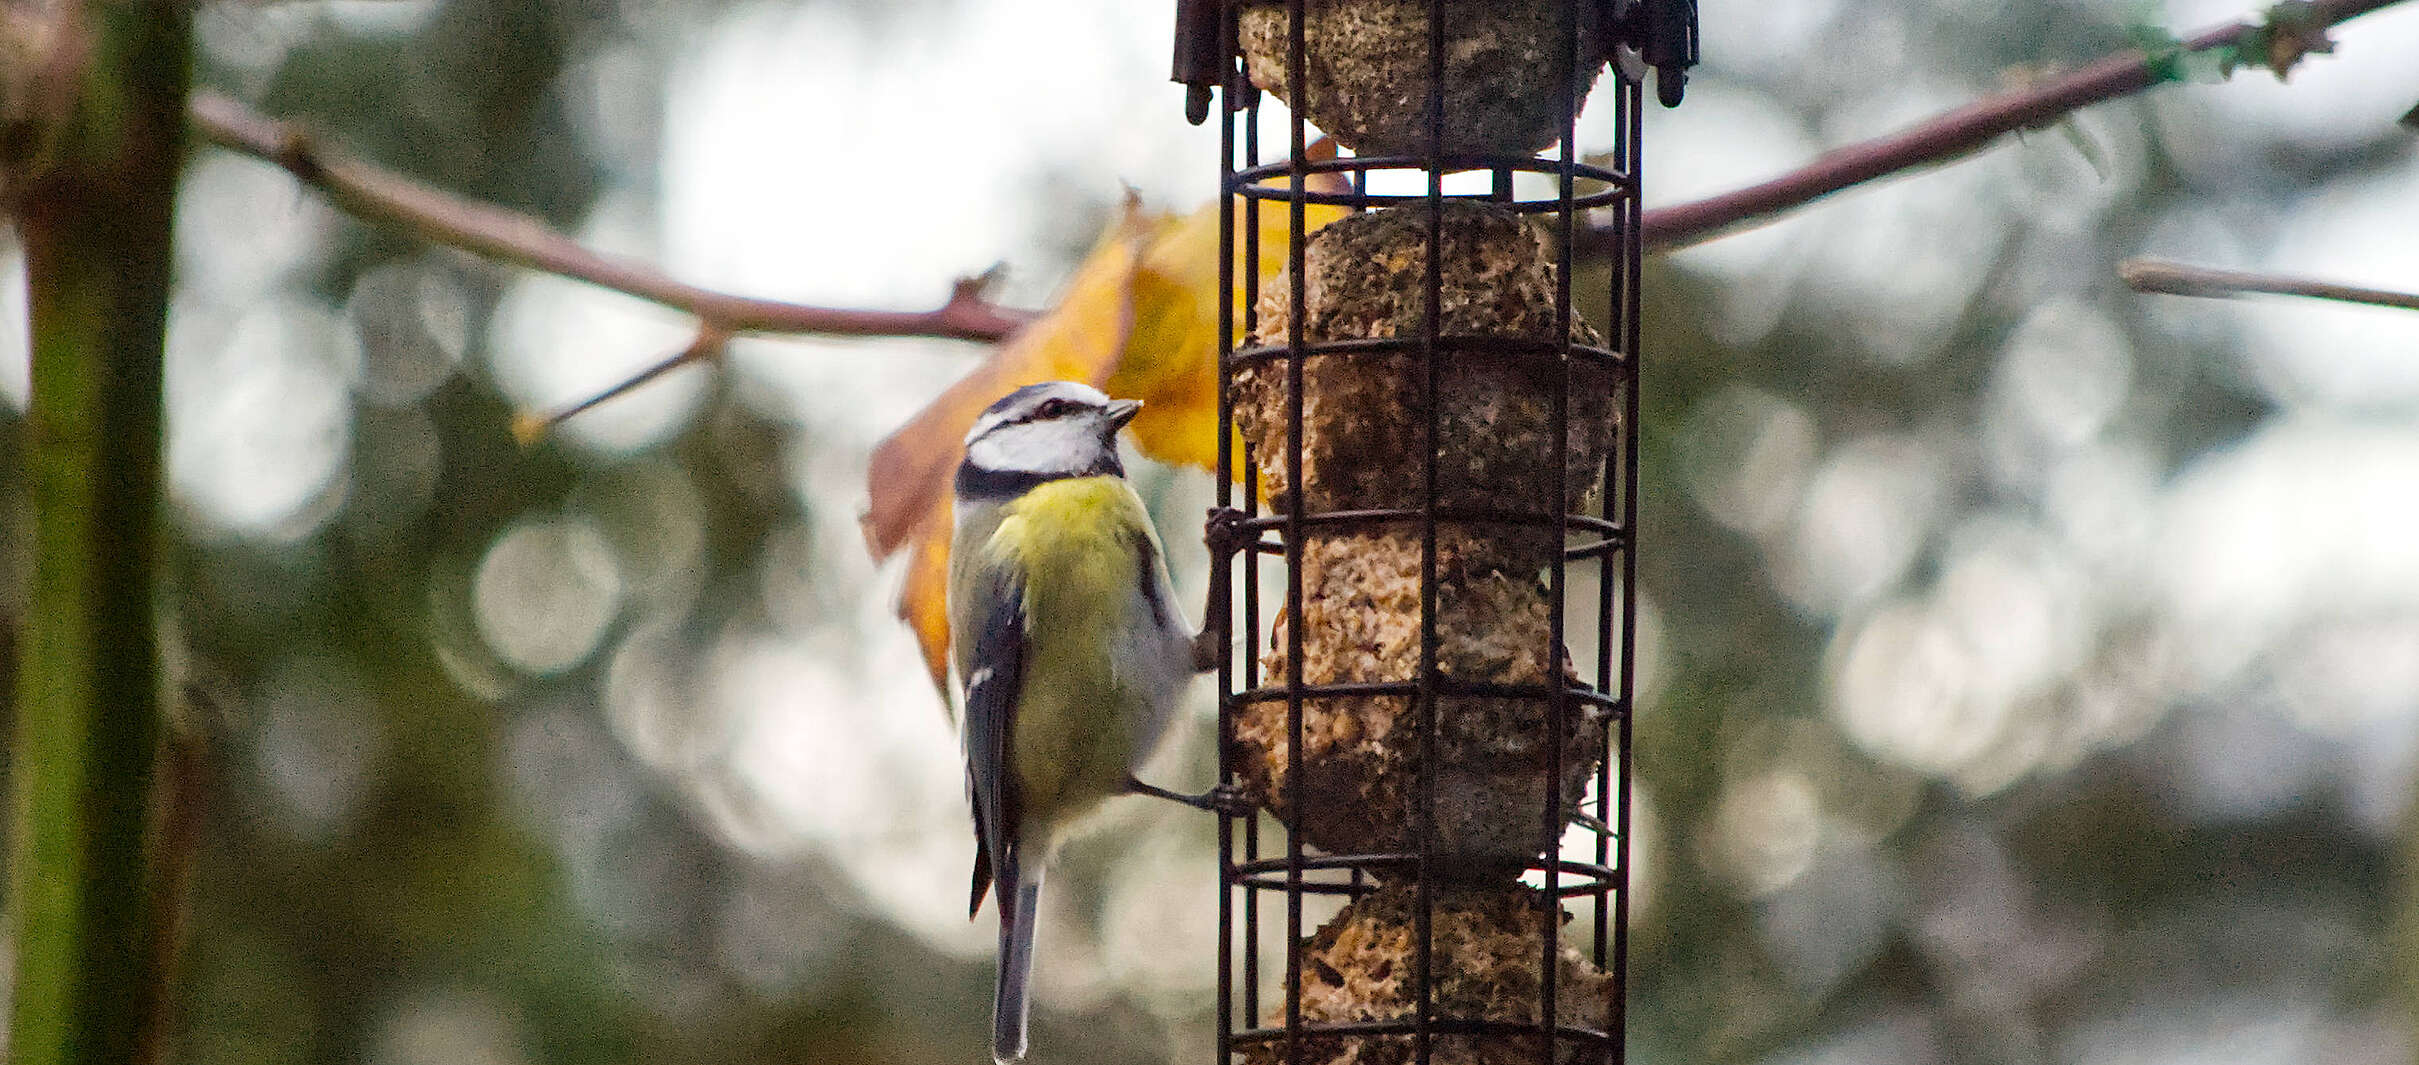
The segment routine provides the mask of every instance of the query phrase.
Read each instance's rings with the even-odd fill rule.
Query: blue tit
[[[1075,822],[1113,796],[1133,792],[1183,798],[1139,783],[1133,775],[1167,730],[1194,669],[1194,639],[1173,601],[1162,548],[1140,499],[1124,480],[1115,437],[1141,406],[1078,383],[1057,381],[1022,387],[988,407],[970,430],[955,481],[955,523],[948,588],[954,664],[964,689],[961,728],[977,841],[970,910],[978,911],[995,877],[1001,919],[992,1052],[999,1063],[1019,1061],[1026,1052],[1029,981],[1043,868]]]

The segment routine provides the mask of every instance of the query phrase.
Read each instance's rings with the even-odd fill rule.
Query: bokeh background
[[[2285,87],[2261,72],[2112,103],[1983,153],[1656,260],[1649,290],[1633,1062],[2385,1063],[2419,1055],[2398,945],[2419,720],[2419,314],[2278,301],[2227,303],[2131,295],[2113,268],[2137,253],[2419,289],[2419,135],[2394,121],[2419,101],[2419,4],[2355,22]],[[510,417],[578,398],[685,344],[690,323],[623,297],[417,245],[346,218],[270,164],[197,149],[183,190],[169,372],[176,658],[216,739],[216,789],[198,874],[182,1059],[194,1065],[980,1061],[993,929],[963,915],[969,838],[954,741],[856,528],[870,445],[983,353],[953,341],[742,340],[724,366],[672,376],[522,449]],[[1112,0],[220,0],[202,6],[199,80],[429,183],[519,209],[699,284],[811,302],[920,309],[997,262],[1008,303],[1044,303],[1130,187],[1156,208],[1192,210],[1215,188],[1215,133],[1186,126],[1165,66],[1171,4]],[[1708,1],[1704,66],[1684,108],[1649,120],[1650,203],[1719,192],[2132,39],[2143,24],[2186,30],[2246,13],[2230,2]],[[1045,922],[1036,1061],[1206,1061],[1216,879],[1207,818],[1125,799],[1069,858]],[[1212,486],[1200,472],[1140,470],[1196,602],[1203,560],[1184,548]],[[0,499],[0,617],[20,615],[26,510],[13,484]],[[12,451],[24,395],[24,332],[0,331],[0,450]],[[1157,777],[1186,786],[1209,778],[1207,699]],[[23,321],[22,259],[0,244],[0,322]]]

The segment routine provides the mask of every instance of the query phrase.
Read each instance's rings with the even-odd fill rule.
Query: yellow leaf
[[[1213,469],[1216,463],[1219,216],[1215,202],[1183,217],[1148,214],[1130,197],[1122,214],[1093,248],[1053,307],[1000,346],[986,362],[948,389],[876,448],[868,468],[870,505],[861,527],[877,560],[913,546],[898,613],[914,629],[935,685],[947,691],[949,633],[946,604],[951,484],[966,429],[992,401],[1020,386],[1046,380],[1077,380],[1146,404],[1128,429],[1142,454],[1163,462]],[[1285,210],[1263,208],[1260,215],[1262,277],[1273,277],[1285,264],[1288,222]],[[1341,208],[1312,207],[1305,224],[1314,229],[1344,214]]]
[[[1217,214],[1214,204],[1189,216],[1158,218],[1133,278],[1133,326],[1115,370],[1103,389],[1114,397],[1142,399],[1144,406],[1127,429],[1138,451],[1160,462],[1212,469],[1216,463],[1217,385]]]
[[[1104,390],[1114,396],[1141,399],[1147,404],[1128,429],[1139,451],[1158,461],[1215,471],[1217,450],[1218,210],[1215,201],[1186,216],[1159,219],[1134,276],[1134,320],[1122,357]],[[1261,279],[1274,279],[1287,263],[1289,215],[1281,205],[1264,203],[1259,213]],[[1307,233],[1345,215],[1343,207],[1311,205],[1304,214]],[[1240,264],[1249,247],[1240,228],[1244,223],[1243,201],[1237,200],[1236,258]],[[1244,298],[1240,277],[1233,295],[1239,308]]]

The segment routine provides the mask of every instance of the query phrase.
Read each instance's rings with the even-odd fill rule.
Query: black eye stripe
[[[1074,404],[1062,399],[1050,399],[1023,414],[1004,423],[1010,425],[1024,424],[1056,418],[1069,413],[1073,410]]]

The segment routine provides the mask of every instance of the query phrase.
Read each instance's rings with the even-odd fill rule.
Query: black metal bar
[[[1615,869],[1605,880],[1591,878],[1562,884],[1555,892],[1560,899],[1611,897],[1627,883]],[[1305,895],[1356,898],[1376,890],[1375,885],[1349,879],[1342,882],[1306,879],[1299,889]],[[1284,872],[1248,875],[1238,880],[1238,884],[1253,891],[1282,894],[1293,889],[1287,885]],[[1565,873],[1594,867],[1594,863],[1574,862],[1564,866]],[[1406,854],[1405,865],[1416,865],[1416,856]],[[1375,870],[1363,869],[1354,876],[1375,875]],[[1282,859],[1268,859],[1281,864]]]
[[[1626,355],[1609,348],[1572,342],[1558,345],[1547,339],[1525,337],[1455,334],[1441,338],[1440,342],[1460,353],[1498,355],[1531,355],[1548,358],[1574,357],[1612,369],[1626,361]],[[1417,337],[1390,336],[1328,340],[1308,344],[1303,353],[1307,357],[1386,353],[1415,352],[1421,343]],[[1249,345],[1235,348],[1226,355],[1225,365],[1236,368],[1290,358],[1292,353],[1285,347],[1273,345]]]
[[[1442,236],[1445,43],[1444,0],[1428,0],[1427,160],[1426,240],[1423,318],[1420,331],[1423,373],[1422,398],[1425,421],[1422,443],[1421,549],[1419,694],[1414,707],[1420,756],[1418,764],[1417,833],[1413,1058],[1416,1065],[1430,1065],[1433,1050],[1434,976],[1433,918],[1437,854],[1435,813],[1438,748],[1436,733],[1440,643],[1438,627],[1438,520],[1442,415],[1439,339],[1442,335]]]
[[[1217,829],[1220,869],[1216,993],[1216,1062],[1225,1065],[1232,1060],[1234,1023],[1234,896],[1240,879],[1235,860],[1236,818],[1221,810]],[[1236,723],[1225,695],[1235,689],[1233,641],[1232,578],[1238,555],[1212,553],[1211,628],[1221,648],[1216,667],[1220,699],[1216,757],[1220,784],[1231,787],[1239,779],[1234,757]],[[1234,315],[1236,197],[1225,194],[1234,169],[1235,127],[1231,107],[1220,123],[1219,255],[1217,342],[1222,361],[1235,346]],[[1234,53],[1236,25],[1233,14],[1221,0],[1179,0],[1176,80],[1188,81],[1188,61],[1199,62],[1198,50],[1189,48],[1184,34],[1192,32],[1197,46],[1201,5],[1215,7],[1211,68]],[[1230,375],[1221,373],[1217,385],[1218,426],[1216,503],[1222,511],[1232,509],[1238,457],[1234,452],[1233,401]],[[1188,119],[1198,125],[1192,104],[1188,97]],[[1256,944],[1246,943],[1246,957],[1256,951]],[[1256,560],[1256,553],[1242,552],[1243,558]]]
[[[1391,508],[1322,512],[1295,516],[1282,514],[1238,519],[1233,524],[1238,531],[1255,532],[1286,529],[1297,520],[1304,528],[1381,528],[1388,525],[1422,519],[1424,512],[1421,508]],[[1590,516],[1532,512],[1528,513],[1484,508],[1439,508],[1435,509],[1439,521],[1452,524],[1518,526],[1542,528],[1553,527],[1567,520],[1572,528],[1616,536],[1623,535],[1624,529],[1604,519]]]
[[[1426,198],[1417,194],[1373,193],[1354,190],[1349,187],[1342,189],[1314,189],[1303,194],[1303,203],[1356,208],[1355,209],[1418,204]],[[1618,205],[1627,194],[1624,186],[1608,188],[1577,197],[1575,202],[1579,207],[1588,209]],[[1540,214],[1558,209],[1554,200],[1515,201],[1495,205],[1518,214]],[[1245,198],[1289,202],[1293,197],[1283,190],[1256,184],[1242,187],[1237,193]],[[1451,201],[1488,202],[1488,197],[1454,195],[1443,198]]]
[[[1562,355],[1554,376],[1550,417],[1558,542],[1567,546],[1571,531],[1569,491],[1569,395],[1572,363],[1568,344],[1572,326],[1572,253],[1575,219],[1577,95],[1583,87],[1574,83],[1580,53],[1578,3],[1564,5],[1563,46],[1558,57],[1562,85],[1557,88],[1562,121],[1558,167],[1559,204],[1556,239],[1554,340]],[[1561,909],[1560,855],[1564,821],[1563,766],[1563,726],[1569,719],[1569,685],[1558,681],[1547,704],[1543,726],[1547,757],[1547,781],[1543,828],[1548,851],[1543,862],[1543,930],[1540,961],[1539,1017],[1548,1034],[1540,1051],[1540,1065],[1556,1065]],[[1567,555],[1557,550],[1550,561],[1548,573],[1549,639],[1544,655],[1550,671],[1561,660],[1566,626]]]
[[[1305,856],[1303,867],[1306,871],[1324,871],[1357,869],[1372,873],[1415,871],[1419,856],[1414,850],[1382,853]],[[1553,866],[1565,873],[1586,877],[1607,884],[1617,883],[1621,875],[1619,868],[1595,863],[1556,858]],[[1290,869],[1285,858],[1269,858],[1237,864],[1238,879],[1247,879],[1283,873]],[[1255,886],[1278,890],[1285,889],[1284,880],[1250,880]],[[1545,862],[1531,864],[1527,871],[1545,871]],[[1577,890],[1595,890],[1595,885],[1583,884]]]
[[[1626,537],[1618,529],[1605,536],[1563,548],[1563,557],[1570,560],[1602,559],[1618,552],[1626,545]],[[1282,540],[1262,540],[1254,540],[1243,548],[1251,554],[1282,555],[1284,551]],[[1340,519],[1341,515],[1314,515],[1305,516],[1305,523],[1312,526],[1343,524],[1342,520],[1330,521],[1325,519]],[[1574,525],[1579,525],[1578,519],[1584,517],[1590,524],[1604,520],[1590,516],[1574,515]],[[1502,522],[1502,524],[1532,524],[1531,520],[1525,518],[1518,522]],[[1535,520],[1534,524],[1541,526],[1551,524],[1550,520]]]
[[[1623,453],[1622,500],[1623,528],[1634,529],[1638,507],[1640,383],[1638,355],[1641,337],[1643,251],[1640,185],[1632,185],[1633,196],[1622,208],[1627,220],[1622,233],[1621,271],[1625,274],[1620,311],[1624,350],[1633,355],[1626,364],[1623,429],[1619,435]],[[1615,897],[1611,966],[1614,976],[1613,1030],[1626,1031],[1627,965],[1632,862],[1630,821],[1633,779],[1632,714],[1624,714],[1616,724],[1615,759],[1619,762],[1613,824],[1621,852],[1619,867],[1622,884]],[[1634,542],[1622,552],[1621,636],[1621,675],[1619,689],[1626,701],[1635,688],[1636,550]],[[1621,79],[1621,148],[1631,173],[1637,173],[1641,152],[1643,95],[1639,85]],[[1626,1042],[1614,1045],[1615,1065],[1626,1063]]]
[[[1615,640],[1615,573],[1608,557],[1598,555],[1597,566],[1595,685],[1600,690],[1628,693],[1626,686],[1617,685],[1614,670]],[[1620,470],[1635,431],[1632,416],[1624,416],[1622,428],[1599,467],[1603,486],[1599,506],[1607,514],[1618,510],[1621,504],[1616,496],[1626,491]],[[1616,261],[1608,272],[1607,307],[1617,320],[1607,323],[1607,332],[1616,348],[1627,343],[1626,316],[1622,294],[1625,288],[1626,265]],[[1590,958],[1600,969],[1606,966],[1609,938],[1609,900],[1599,893],[1592,901]],[[1597,819],[1609,822],[1613,791],[1611,779],[1615,758],[1601,759],[1593,776]],[[1600,834],[1594,839],[1593,856],[1598,865],[1610,862],[1611,840]],[[1621,108],[1628,92],[1625,77],[1615,73],[1616,110]],[[1618,544],[1626,555],[1630,536],[1625,528]],[[1626,200],[1616,224],[1627,225]],[[1614,385],[1627,393],[1630,387],[1617,377]],[[1610,536],[1599,542],[1616,547]],[[1633,348],[1623,348],[1625,357],[1635,352]],[[1615,145],[1616,155],[1625,150],[1623,145]],[[1622,993],[1616,980],[1615,995]]]
[[[1535,1022],[1461,1018],[1434,1018],[1427,1023],[1427,1030],[1439,1035],[1535,1035],[1544,1030]],[[1319,1023],[1309,1026],[1303,1036],[1361,1038],[1411,1034],[1416,1035],[1416,1024],[1410,1019]],[[1577,1026],[1563,1025],[1555,1028],[1557,1038],[1611,1047],[1618,1033]],[[1261,1028],[1235,1033],[1235,1041],[1243,1043],[1266,1043],[1288,1038],[1289,1029]]]
[[[1397,155],[1340,155],[1335,158],[1304,160],[1301,167],[1309,173],[1360,173],[1390,170],[1420,171],[1424,176],[1431,168],[1426,157]],[[1528,156],[1460,155],[1441,157],[1436,168],[1441,174],[1499,170],[1555,176],[1561,171],[1557,160]],[[1268,183],[1268,179],[1292,176],[1294,168],[1289,160],[1253,166],[1232,175],[1242,186],[1241,193],[1279,201],[1289,197],[1284,187]],[[1613,185],[1628,185],[1630,171],[1620,166],[1609,167],[1581,162],[1576,167],[1577,177]],[[1444,199],[1490,199],[1495,193],[1469,194],[1444,194]],[[1558,210],[1559,196],[1534,201],[1543,209]],[[1392,194],[1399,201],[1423,201],[1425,193]]]
[[[1304,443],[1305,421],[1305,328],[1308,315],[1306,266],[1308,178],[1304,103],[1313,98],[1306,67],[1306,0],[1288,0],[1288,81],[1295,103],[1287,108],[1290,132],[1288,221],[1289,311],[1287,322],[1287,438],[1286,442],[1287,512],[1293,521],[1285,528],[1288,716],[1287,805],[1299,825],[1306,821],[1303,761],[1306,748],[1303,692],[1306,614],[1303,583]],[[1304,1056],[1302,1002],[1303,936],[1302,919],[1304,855],[1301,831],[1287,832],[1287,886],[1286,1054],[1288,1065],[1302,1065]]]
[[[1620,715],[1626,707],[1618,696],[1583,687],[1557,687],[1543,683],[1486,682],[1439,676],[1435,690],[1448,697],[1550,700],[1559,692],[1564,698],[1583,702],[1609,715]],[[1237,705],[1288,700],[1295,691],[1310,697],[1342,698],[1416,695],[1423,690],[1416,679],[1392,681],[1334,682],[1293,687],[1283,685],[1242,690],[1230,697]]]
[[[1624,545],[1624,540],[1617,536],[1582,542],[1563,551],[1564,557],[1569,560],[1598,559],[1618,553]],[[1273,541],[1261,540],[1248,545],[1248,550],[1254,554],[1280,555],[1284,553],[1282,539]],[[1310,524],[1320,524],[1314,520]],[[1319,517],[1313,514],[1312,519]]]
[[[1258,328],[1259,266],[1261,259],[1261,203],[1258,199],[1241,200],[1245,218],[1245,263],[1241,334],[1251,336]],[[1260,1020],[1261,926],[1257,893],[1245,892],[1245,936],[1248,947],[1245,964],[1244,1011],[1251,1024]],[[1245,685],[1256,688],[1261,684],[1258,634],[1261,620],[1260,559],[1257,551],[1248,554],[1245,565],[1245,592],[1248,638],[1245,659]],[[1243,111],[1244,161],[1247,167],[1260,164],[1261,100],[1256,92],[1249,94]],[[1258,514],[1260,494],[1257,462],[1246,452],[1244,505],[1247,516]],[[1246,822],[1244,843],[1246,860],[1257,860],[1260,853],[1259,818]],[[1231,4],[1229,12],[1230,53],[1238,16]],[[1221,191],[1231,199],[1236,180],[1231,173]],[[1221,256],[1232,257],[1232,242],[1221,247]]]

